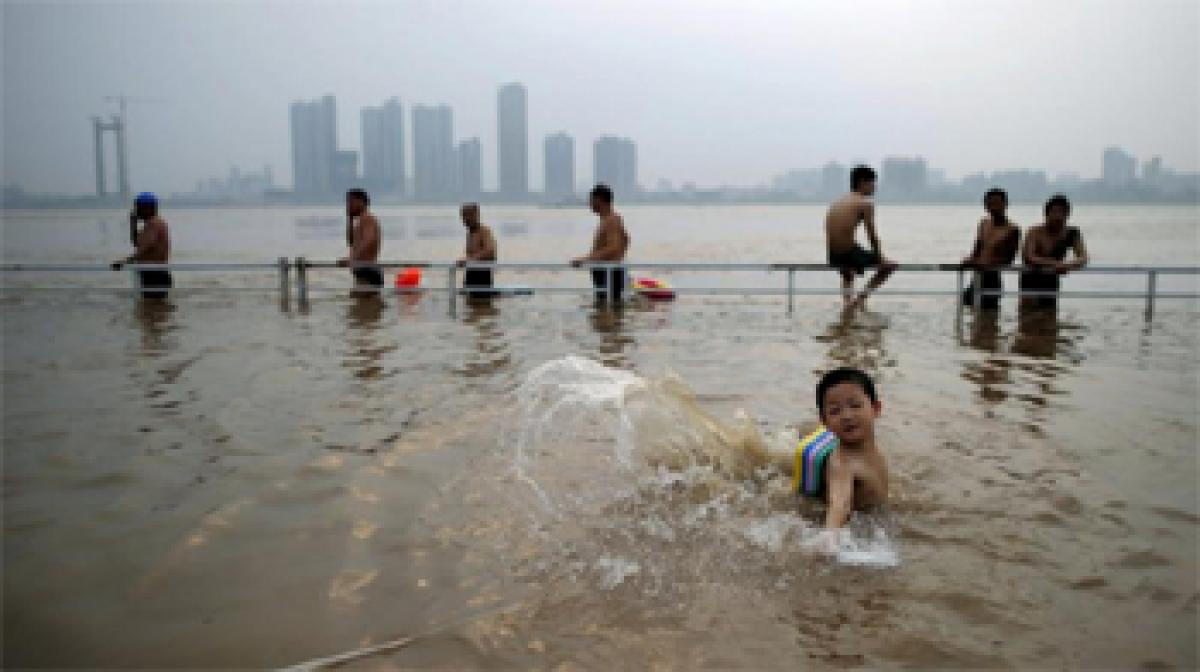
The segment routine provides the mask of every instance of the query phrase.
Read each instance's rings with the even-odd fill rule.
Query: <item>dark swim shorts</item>
[[[358,284],[381,288],[384,284],[384,280],[383,275],[379,268],[373,267],[359,267],[353,269],[353,274]]]
[[[856,244],[851,250],[840,252],[828,252],[828,264],[839,269],[852,269],[856,275],[862,275],[866,268],[880,265],[880,256],[874,252],[869,251]]]
[[[154,299],[166,298],[168,294],[167,290],[173,286],[173,282],[171,274],[165,270],[139,270],[138,272],[141,289],[141,295],[145,298],[156,298]]]

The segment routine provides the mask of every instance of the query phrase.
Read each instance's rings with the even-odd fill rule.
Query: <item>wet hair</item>
[[[857,385],[861,388],[873,404],[878,400],[874,384],[869,375],[859,369],[847,367],[842,367],[827,372],[820,380],[816,389],[816,399],[819,416],[823,418],[825,411],[825,396],[832,387],[844,383],[849,383]]]
[[[355,188],[347,191],[346,194],[347,199],[352,197],[362,201],[366,205],[370,205],[370,198],[367,192],[360,188]]]
[[[994,196],[999,196],[1007,205],[1008,201],[1008,196],[1006,190],[996,187],[995,187],[988,190],[985,194],[983,200],[984,204],[986,204],[988,200]]]
[[[1052,207],[1058,206],[1062,207],[1066,210],[1066,214],[1070,216],[1071,209],[1071,205],[1067,197],[1061,193],[1052,195],[1046,202],[1044,208],[1044,213],[1047,217]]]
[[[864,165],[858,165],[850,172],[850,184],[852,190],[857,190],[862,183],[876,180],[876,174],[874,170],[868,166]]]
[[[596,184],[590,193],[590,197],[597,198],[608,204],[612,204],[614,198],[612,189],[605,184]]]
[[[469,210],[479,211],[479,204],[476,202],[463,202],[460,207],[460,211],[464,211]]]

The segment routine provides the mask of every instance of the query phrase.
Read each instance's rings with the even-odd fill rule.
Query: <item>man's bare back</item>
[[[826,219],[827,247],[830,252],[837,253],[851,251],[856,245],[855,236],[859,224],[869,221],[873,224],[874,206],[871,199],[856,192],[850,192],[832,203],[829,207]]]

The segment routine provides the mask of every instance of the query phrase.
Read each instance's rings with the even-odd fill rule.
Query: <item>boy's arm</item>
[[[825,525],[826,529],[835,529],[843,527],[849,518],[852,506],[854,481],[852,471],[839,460],[830,457],[827,472],[827,507]]]
[[[1087,265],[1089,261],[1088,254],[1083,239],[1082,235],[1077,233],[1075,237],[1073,248],[1075,258],[1070,266],[1071,270],[1080,269]]]
[[[862,220],[864,224],[869,242],[873,251],[881,260],[885,259],[877,233],[874,218],[874,208],[873,203],[869,202],[864,204],[862,212]]]
[[[1003,245],[1001,257],[1004,265],[1011,265],[1015,259],[1020,245],[1020,230],[1014,227],[1013,231],[1009,235],[1006,239]]]

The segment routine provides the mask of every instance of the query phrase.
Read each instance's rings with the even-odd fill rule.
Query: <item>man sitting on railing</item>
[[[587,263],[619,263],[623,261],[630,245],[630,239],[621,216],[612,208],[613,192],[607,185],[597,184],[590,194],[590,204],[592,211],[600,217],[594,237],[592,249],[589,254],[572,260],[572,265],[577,267]],[[611,278],[613,301],[619,301],[626,281],[626,274],[623,266],[610,269],[602,268],[592,269],[592,278],[597,300],[604,300],[608,298],[608,285]]]
[[[973,282],[962,295],[963,305],[974,305],[976,292],[999,292],[1003,290],[1001,274],[997,268],[1012,264],[1019,248],[1020,228],[1007,217],[1008,194],[1002,189],[993,188],[984,195],[984,206],[989,214],[980,221],[972,254],[961,261],[963,266],[980,270],[977,283]],[[1000,295],[984,295],[979,297],[981,309],[996,310],[1000,304]]]
[[[844,307],[848,311],[864,304],[870,293],[884,283],[897,267],[896,263],[883,256],[879,239],[876,232],[872,196],[875,190],[876,174],[870,167],[860,165],[854,168],[850,174],[851,191],[831,204],[828,209],[826,221],[828,264],[838,269],[841,275]],[[879,268],[858,296],[854,296],[854,276],[864,274],[865,268],[874,266]],[[865,227],[871,250],[866,250],[856,243],[855,234],[860,222]]]
[[[378,259],[382,238],[378,221],[368,208],[370,202],[369,195],[363,189],[352,189],[346,192],[346,240],[350,249],[348,257],[339,259],[337,265],[344,267],[352,267],[352,272],[356,285],[355,296],[371,296],[378,295],[384,284],[383,275],[379,267],[373,265]]]
[[[1031,228],[1027,233],[1022,255],[1024,265],[1028,270],[1020,274],[1020,290],[1027,291],[1058,292],[1060,285],[1059,276],[1084,267],[1089,261],[1087,251],[1078,228],[1065,226],[1071,210],[1070,201],[1063,194],[1055,194],[1044,205],[1045,223]],[[1057,304],[1057,296],[1022,297],[1021,306],[1054,309]],[[1068,250],[1074,251],[1074,259],[1070,262],[1064,261]]]
[[[170,242],[168,227],[166,221],[158,215],[158,203],[154,193],[144,192],[137,195],[134,205],[134,210],[129,215],[131,241],[135,248],[135,252],[125,259],[114,262],[111,266],[113,270],[120,270],[124,264],[167,264],[169,260]],[[173,283],[170,271],[163,269],[147,269],[138,271],[141,294],[144,298],[161,299],[167,297],[167,290]],[[139,221],[145,222],[139,233],[137,225]]]
[[[480,221],[480,209],[477,203],[469,202],[462,205],[460,211],[462,221],[467,230],[467,236],[464,256],[458,260],[457,265],[461,267],[471,262],[495,262],[497,258],[497,247],[495,238],[490,228]],[[465,271],[463,282],[464,289],[470,290],[469,298],[481,298],[494,296],[494,292],[489,291],[494,285],[493,272],[491,268],[472,268]]]

